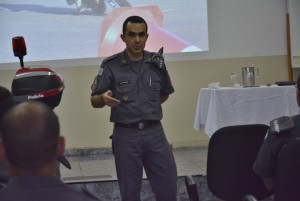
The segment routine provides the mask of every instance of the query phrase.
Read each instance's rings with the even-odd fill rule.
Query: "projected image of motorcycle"
[[[148,32],[150,36],[147,41],[146,49],[151,52],[155,52],[163,46],[164,48],[164,53],[192,52],[203,51],[199,47],[195,46],[165,29],[164,26],[164,15],[161,9],[156,5],[151,5],[147,6],[134,7],[122,8],[115,8],[104,17],[101,27],[99,44],[98,55],[100,57],[107,57],[123,50],[124,50],[125,46],[120,36],[123,33],[121,28],[123,23],[126,18],[132,15],[136,15],[140,16],[144,18],[148,24]]]
[[[131,4],[126,0],[67,0],[65,1],[69,4],[67,5],[71,5],[75,4],[77,8],[78,12],[78,13],[82,13],[86,10],[92,10],[96,15],[100,15],[105,13],[106,9],[106,5],[109,5],[114,8],[115,7],[118,5],[118,6],[123,7],[131,7]]]

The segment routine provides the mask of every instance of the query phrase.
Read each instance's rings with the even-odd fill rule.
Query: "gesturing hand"
[[[120,101],[112,97],[112,95],[113,95],[111,90],[106,91],[103,95],[103,100],[106,105],[110,107],[112,107],[120,104]]]

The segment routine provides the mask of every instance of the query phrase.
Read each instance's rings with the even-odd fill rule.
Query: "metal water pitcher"
[[[250,67],[242,67],[242,76],[243,86],[246,87],[252,87],[256,86],[255,83],[255,79],[258,78],[258,73],[259,75],[258,71],[259,72],[257,68],[253,67],[255,66],[253,65]]]

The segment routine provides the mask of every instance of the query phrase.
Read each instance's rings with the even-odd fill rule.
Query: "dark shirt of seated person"
[[[0,86],[0,123],[1,121],[1,120],[6,111],[14,105],[14,103],[13,96],[9,90],[4,87]],[[8,164],[6,160],[1,160],[0,158],[0,188],[6,183],[9,178]],[[0,142],[1,140],[1,132],[0,134]]]
[[[2,118],[6,111],[14,105],[14,103],[13,96],[9,90],[2,86],[0,86],[0,122]]]
[[[7,158],[10,168],[11,177],[6,187],[0,190],[0,201],[15,201],[19,200],[26,201],[36,201],[40,200],[45,201],[93,201],[97,200],[84,193],[76,191],[65,184],[56,176],[57,164],[56,159],[64,154],[65,146],[65,142],[64,138],[60,136],[60,130],[58,118],[54,112],[47,106],[40,102],[31,101],[18,104],[10,109],[4,116],[1,123],[2,142],[0,144],[0,156]]]
[[[254,163],[253,168],[254,172],[262,178],[264,182],[265,187],[270,190],[274,190],[274,182],[276,171],[277,160],[279,153],[281,149],[288,141],[300,138],[300,114],[292,117],[281,117],[270,123],[270,128],[262,145],[260,149],[255,162]],[[300,106],[300,74],[297,80],[297,86],[295,90],[297,90],[296,96],[298,105]],[[289,123],[292,121],[293,125]],[[285,126],[289,124],[291,126]]]

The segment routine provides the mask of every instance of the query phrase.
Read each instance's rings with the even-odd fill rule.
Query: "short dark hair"
[[[33,101],[17,104],[9,110],[7,112],[4,116],[1,123],[1,130],[3,143],[5,148],[8,160],[12,166],[27,171],[32,171],[34,172],[43,167],[51,161],[56,160],[56,149],[60,131],[58,118],[51,108],[41,102]]]
[[[3,116],[6,112],[7,110],[11,108],[14,104],[13,96],[9,90],[4,87],[0,86],[0,123]]]
[[[148,27],[146,21],[141,17],[139,16],[131,16],[127,18],[123,23],[123,27],[122,31],[124,36],[126,33],[126,27],[129,22],[134,23],[144,23],[146,27],[146,34],[148,30]]]

